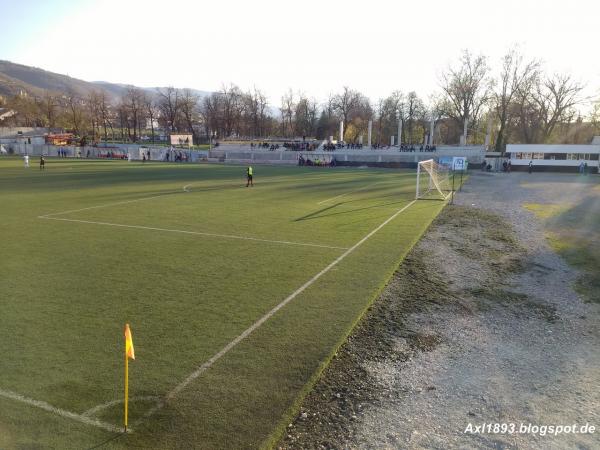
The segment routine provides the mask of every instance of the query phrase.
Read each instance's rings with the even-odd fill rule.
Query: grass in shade
[[[572,266],[579,270],[580,274],[574,286],[577,292],[588,302],[600,303],[600,238],[600,184],[597,176],[581,177],[571,181],[569,188],[579,193],[568,203],[527,203],[522,205],[544,220],[544,226],[550,245],[560,255]],[[542,185],[531,188],[543,189]]]

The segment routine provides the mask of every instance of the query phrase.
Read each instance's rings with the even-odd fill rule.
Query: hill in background
[[[93,91],[103,91],[113,100],[118,100],[130,85],[105,82],[101,81],[89,82],[65,75],[47,71],[39,68],[13,63],[9,61],[0,60],[0,95],[7,97],[17,95],[22,91],[33,96],[42,96],[46,91],[56,94],[69,95],[73,93],[85,97]],[[199,97],[210,96],[210,92],[193,89],[189,89]],[[139,88],[151,94],[156,94],[157,87]]]

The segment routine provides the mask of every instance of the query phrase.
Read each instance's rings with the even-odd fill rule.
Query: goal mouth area
[[[416,192],[415,198],[426,200],[439,200],[443,201],[447,200],[452,193],[452,189],[450,179],[450,172],[448,168],[440,165],[432,159],[424,161],[419,161],[417,169]]]

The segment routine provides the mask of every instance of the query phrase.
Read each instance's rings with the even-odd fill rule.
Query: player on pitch
[[[253,170],[252,166],[248,166],[246,171],[247,173],[247,182],[246,187],[250,186],[253,187]]]

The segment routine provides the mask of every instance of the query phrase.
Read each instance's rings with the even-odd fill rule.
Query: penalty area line
[[[321,205],[321,204],[329,202],[329,201],[337,199],[353,193],[359,192],[368,188],[374,185],[381,183],[382,182],[375,182],[354,190],[335,196],[321,201],[317,203],[317,205]]]
[[[279,240],[274,240],[245,236],[222,234],[194,231],[161,228],[137,225],[132,225],[104,222],[75,219],[71,219],[45,216],[38,216],[39,219],[52,220],[87,224],[116,227],[156,231],[194,235],[217,238],[242,240],[287,245],[301,246],[341,250],[347,250],[348,247],[333,246],[321,244]]]
[[[29,398],[20,394],[11,391],[0,389],[0,396],[32,406],[60,416],[69,419],[88,425],[91,425],[105,430],[111,432],[118,433],[123,432],[123,428],[104,422],[88,416],[65,410],[54,406],[46,402]],[[133,430],[129,429],[126,431],[130,432]]]
[[[217,353],[201,365],[186,378],[172,389],[165,396],[156,406],[152,408],[141,418],[136,423],[137,426],[144,418],[148,418],[164,406],[167,402],[175,397],[197,378],[231,350],[267,321],[278,311],[290,302],[343,260],[366,241],[399,215],[415,203],[418,200],[413,200],[400,209],[347,250],[341,255],[283,300],[224,347]]]
[[[38,218],[52,218],[51,216],[61,215],[83,211],[94,209],[104,208],[114,206],[126,204],[148,200],[162,197],[176,193],[178,193],[181,191],[172,191],[167,193],[153,196],[145,197],[137,199],[106,204],[88,207],[72,210],[57,212],[38,216]]]

